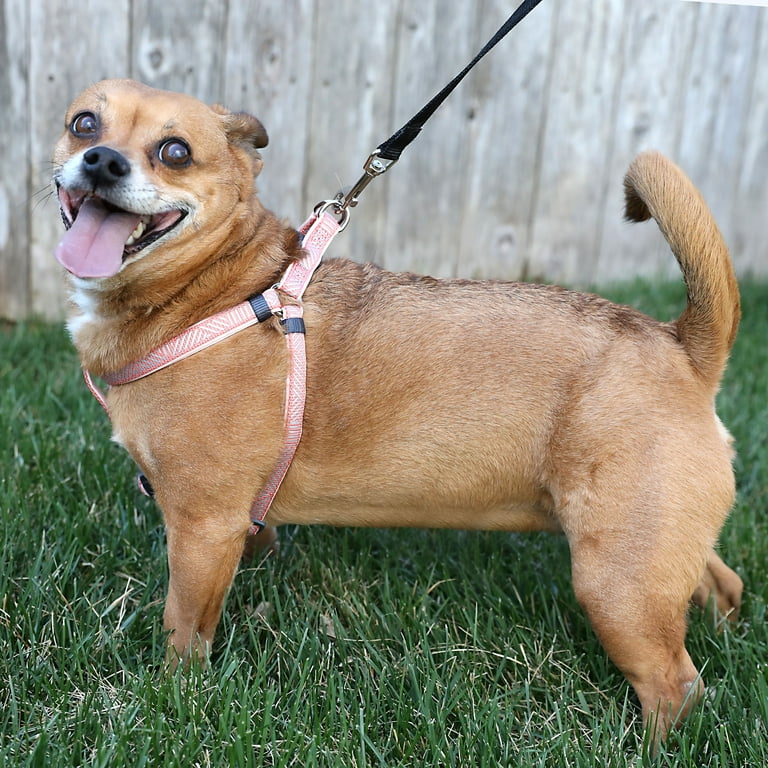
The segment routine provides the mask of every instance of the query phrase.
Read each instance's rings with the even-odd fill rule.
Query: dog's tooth
[[[126,245],[129,246],[133,245],[143,234],[146,229],[149,219],[149,217],[142,217],[134,230],[131,234],[126,241]]]

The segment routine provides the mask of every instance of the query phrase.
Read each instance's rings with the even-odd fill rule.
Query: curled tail
[[[705,383],[716,389],[719,383],[736,334],[740,317],[740,303],[738,287],[728,251],[717,226],[705,202],[693,184],[677,166],[659,153],[647,152],[639,155],[630,166],[624,181],[626,202],[625,213],[627,219],[638,222],[654,218],[676,257],[681,268],[687,289],[687,306],[676,322],[678,336],[691,361],[693,367]]]

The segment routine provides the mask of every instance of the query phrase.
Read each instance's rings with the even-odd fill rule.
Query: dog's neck
[[[225,247],[180,284],[164,288],[151,284],[139,286],[132,282],[127,286],[106,287],[91,280],[70,278],[70,314],[67,325],[80,357],[82,366],[97,376],[116,370],[138,359],[198,321],[236,304],[274,284],[287,266],[301,254],[298,232],[262,209],[237,237],[230,236]]]

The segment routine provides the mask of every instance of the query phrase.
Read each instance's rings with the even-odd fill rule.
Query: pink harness
[[[300,227],[304,255],[288,266],[278,285],[231,308],[200,321],[140,359],[102,377],[109,386],[118,386],[141,379],[215,344],[250,326],[275,316],[279,317],[284,331],[290,358],[289,372],[287,378],[282,447],[275,466],[264,487],[258,493],[251,507],[251,526],[248,534],[256,534],[263,528],[266,515],[290,466],[301,438],[306,391],[306,361],[305,330],[301,300],[304,292],[330,243],[346,222],[343,216],[341,222],[321,208]],[[84,377],[90,390],[109,415],[105,396],[95,384],[89,372],[84,370]],[[282,305],[278,290],[300,303]],[[140,480],[142,491],[147,491]]]

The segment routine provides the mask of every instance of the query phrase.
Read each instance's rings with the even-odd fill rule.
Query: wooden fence
[[[674,260],[651,225],[628,225],[621,221],[621,180],[629,161],[640,148],[658,147],[684,167],[702,190],[723,229],[740,273],[768,274],[768,248],[762,227],[768,210],[768,9],[664,0],[546,0],[460,87],[393,169],[368,189],[346,233],[335,241],[332,254],[435,274],[535,279],[580,284],[611,281],[636,275],[676,275]],[[69,101],[91,81],[124,75],[259,115],[271,135],[259,188],[267,205],[298,224],[314,203],[355,180],[368,153],[457,72],[516,5],[516,0],[335,0],[0,0],[0,315],[15,318],[36,314],[56,318],[62,313],[61,273],[51,254],[63,228],[50,189],[50,153]]]

